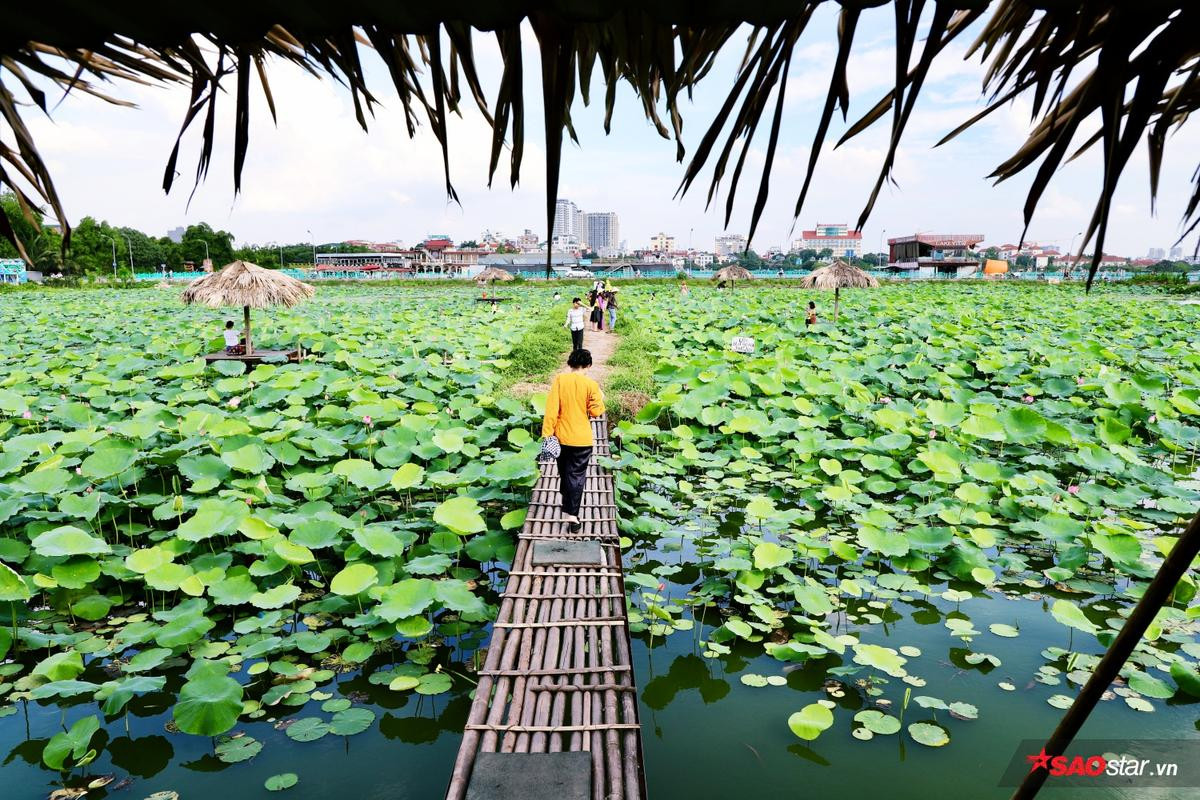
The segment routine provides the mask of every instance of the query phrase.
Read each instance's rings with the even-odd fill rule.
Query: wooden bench
[[[255,364],[262,363],[269,359],[274,360],[282,358],[289,362],[299,362],[304,355],[300,349],[286,350],[263,350],[255,349],[251,353],[233,354],[222,351],[205,355],[204,358],[207,363],[211,363],[219,361],[241,361],[248,364]]]

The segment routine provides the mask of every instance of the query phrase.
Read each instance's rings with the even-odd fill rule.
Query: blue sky
[[[299,241],[349,239],[418,241],[429,232],[474,239],[485,227],[509,235],[544,229],[544,158],[536,45],[526,37],[527,137],[520,185],[510,192],[505,157],[492,190],[485,185],[490,134],[473,105],[451,127],[452,173],[462,206],[446,201],[437,142],[426,127],[410,142],[384,68],[371,56],[369,70],[382,105],[367,135],[357,126],[348,94],[331,81],[321,82],[280,63],[270,76],[280,122],[273,127],[262,98],[257,98],[242,194],[234,197],[231,174],[232,98],[219,110],[218,147],[208,178],[188,204],[197,137],[185,139],[179,182],[168,197],[160,189],[162,171],[187,104],[187,89],[116,87],[119,95],[138,103],[140,110],[123,109],[83,96],[70,96],[49,119],[29,117],[72,219],[88,214],[155,233],[200,220],[231,230],[243,242]],[[927,232],[984,234],[992,245],[1017,240],[1028,176],[994,186],[986,175],[1021,144],[1029,128],[1029,105],[1019,100],[947,146],[932,148],[940,137],[978,109],[983,66],[962,60],[970,35],[934,67],[897,159],[895,185],[885,187],[864,231],[867,250],[875,250],[882,236]],[[674,235],[678,245],[709,249],[724,228],[724,194],[706,212],[707,171],[682,200],[674,197],[685,167],[674,160],[676,144],[657,135],[628,86],[620,85],[611,136],[603,134],[603,87],[596,75],[590,109],[577,100],[574,118],[581,145],[566,142],[559,196],[571,198],[584,209],[619,213],[622,238],[637,247],[661,230]],[[828,3],[814,15],[791,70],[781,144],[772,175],[772,194],[753,244],[759,250],[782,244],[816,222],[856,221],[882,161],[888,131],[881,125],[830,151],[844,126],[838,121],[831,132],[807,204],[793,230],[792,213],[836,48],[836,5]],[[1138,151],[1116,195],[1107,251],[1135,257],[1174,243],[1193,168],[1186,155],[1200,151],[1200,135],[1195,124],[1172,137],[1163,171],[1156,217],[1151,215],[1144,148]],[[1100,180],[1099,157],[1090,153],[1061,170],[1032,223],[1028,239],[1066,245],[1085,227]],[[891,13],[886,8],[867,13],[850,66],[851,123],[888,89],[892,74]],[[732,46],[697,91],[685,115],[684,142],[690,151],[715,115],[737,68],[742,48]],[[745,233],[765,145],[755,142],[729,231]],[[495,49],[486,37],[478,38],[479,58],[489,96],[498,73]]]

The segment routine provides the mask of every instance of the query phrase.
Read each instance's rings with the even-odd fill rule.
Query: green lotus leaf
[[[830,709],[819,703],[813,703],[792,714],[788,719],[788,725],[793,734],[802,739],[808,741],[814,740],[825,730],[833,725],[833,715]]]
[[[262,743],[250,736],[223,737],[215,746],[214,753],[219,760],[225,763],[237,763],[251,759],[262,750]]]
[[[294,786],[298,783],[298,776],[294,773],[283,773],[268,777],[264,782],[264,788],[270,791],[282,791],[290,788]]]
[[[286,735],[295,741],[306,742],[314,741],[323,737],[330,732],[329,725],[317,717],[302,718],[285,729]]]
[[[485,528],[485,523],[479,511],[478,503],[472,498],[464,496],[456,496],[445,501],[438,505],[434,512],[433,517],[435,522],[461,535],[482,532]]]
[[[242,688],[237,681],[228,676],[229,666],[223,662],[209,661],[196,661],[187,674],[187,681],[183,684],[173,711],[173,717],[177,727],[183,732],[203,736],[215,736],[226,732],[234,726],[242,709]]]
[[[337,573],[330,582],[330,590],[336,594],[351,596],[359,594],[378,582],[378,573],[375,567],[364,563],[354,563],[347,566]]]
[[[74,526],[62,526],[39,534],[31,542],[34,550],[41,556],[52,557],[105,554],[110,552],[111,548],[104,540],[97,538]]]
[[[948,732],[940,726],[932,723],[919,722],[908,725],[908,731],[913,740],[923,745],[931,747],[940,747],[948,744],[950,740]]]
[[[363,708],[350,708],[336,712],[330,722],[330,733],[334,735],[343,736],[355,735],[368,729],[375,720],[375,713],[369,709]]]
[[[56,733],[45,746],[42,753],[42,760],[50,769],[63,770],[68,757],[74,760],[77,766],[84,762],[89,752],[89,746],[92,738],[99,729],[100,723],[95,715],[90,715],[75,722],[67,731]]]
[[[889,735],[899,732],[902,723],[897,718],[875,709],[869,709],[856,713],[853,719],[874,734]]]
[[[289,583],[285,583],[263,592],[257,592],[251,595],[250,603],[259,609],[277,609],[290,604],[300,596],[301,592],[299,587]]]
[[[1051,612],[1055,619],[1063,624],[1080,630],[1086,633],[1093,634],[1097,633],[1097,627],[1090,621],[1079,607],[1069,600],[1060,599],[1055,601],[1051,608]]]

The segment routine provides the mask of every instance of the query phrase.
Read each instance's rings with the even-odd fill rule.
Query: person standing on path
[[[614,331],[617,315],[617,309],[618,305],[617,296],[618,289],[614,287],[608,295],[608,328],[610,334]]]
[[[572,306],[568,311],[564,325],[570,332],[572,340],[572,352],[583,350],[583,340],[587,317],[587,311],[582,305],[581,297],[573,297]]]
[[[588,468],[594,443],[590,418],[602,416],[605,412],[602,393],[596,381],[586,375],[584,371],[594,363],[589,350],[579,349],[573,351],[568,358],[569,371],[556,375],[547,397],[542,432],[543,438],[556,437],[560,444],[560,453],[557,459],[560,481],[561,507],[571,533],[578,533],[581,528],[579,513]]]

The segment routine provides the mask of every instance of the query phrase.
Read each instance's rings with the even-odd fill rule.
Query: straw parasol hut
[[[231,263],[217,272],[196,280],[183,292],[182,299],[185,304],[200,304],[215,308],[242,306],[244,313],[245,352],[248,357],[253,353],[251,336],[250,309],[277,306],[291,307],[315,294],[313,287],[279,271],[262,268],[249,262],[239,260]]]
[[[875,288],[879,286],[878,280],[864,271],[839,259],[831,264],[817,269],[801,279],[801,286],[826,290],[833,289],[835,293],[834,322],[838,320],[841,288]]]
[[[484,270],[477,276],[477,280],[492,282],[498,281],[510,281],[516,279],[513,274],[501,268],[492,266]]]
[[[751,280],[753,277],[752,273],[740,265],[728,265],[717,271],[711,278],[719,282],[729,281],[731,286],[735,280]]]

